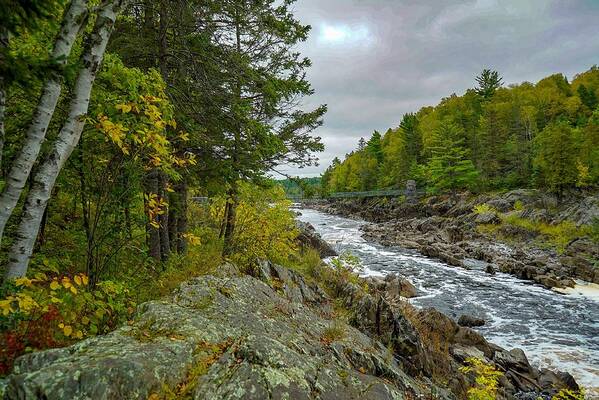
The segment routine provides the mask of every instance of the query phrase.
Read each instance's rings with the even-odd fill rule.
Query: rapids
[[[508,349],[520,348],[525,351],[531,363],[543,368],[558,369],[570,372],[586,390],[589,398],[599,398],[599,297],[597,288],[583,285],[564,294],[548,290],[538,285],[501,273],[493,276],[485,273],[477,262],[473,261],[468,269],[453,267],[410,250],[397,247],[385,247],[365,240],[359,227],[367,222],[325,214],[314,210],[299,208],[300,220],[311,223],[320,234],[340,252],[348,251],[360,258],[364,267],[362,274],[383,276],[389,273],[396,272],[408,278],[418,289],[420,297],[408,300],[417,307],[433,307],[456,319],[463,313],[483,318],[487,322],[485,326],[477,329],[490,341]]]

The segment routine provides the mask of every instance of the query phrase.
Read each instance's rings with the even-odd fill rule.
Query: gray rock
[[[351,326],[329,320],[321,308],[310,305],[328,301],[318,289],[312,287],[296,274],[279,266],[265,264],[260,268],[271,276],[272,287],[258,279],[248,276],[217,277],[203,276],[185,283],[168,299],[141,304],[134,322],[110,334],[84,340],[68,348],[49,350],[23,356],[17,360],[14,373],[8,377],[5,399],[146,399],[154,393],[162,393],[165,386],[174,389],[182,382],[195,384],[194,399],[370,399],[374,400],[414,398],[430,391],[428,383],[418,381],[405,373],[387,348]],[[205,365],[205,371],[199,374],[190,373],[198,365]],[[286,291],[283,287],[295,285],[298,292]],[[335,335],[329,332],[332,326],[337,326]]]
[[[496,224],[500,223],[500,219],[499,218],[495,212],[485,212],[476,215],[475,222],[477,224]]]
[[[321,238],[320,234],[317,233],[315,229],[311,224],[296,220],[296,225],[299,230],[298,242],[303,246],[311,247],[319,252],[321,258],[337,256],[338,254],[332,247],[332,246]]]
[[[458,325],[462,326],[463,327],[475,327],[484,326],[485,324],[485,320],[481,318],[476,317],[469,315],[461,315],[458,320]]]

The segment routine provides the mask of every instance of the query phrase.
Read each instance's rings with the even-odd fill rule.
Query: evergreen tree
[[[476,77],[476,81],[478,85],[475,90],[481,96],[485,99],[488,99],[492,97],[496,90],[502,86],[503,81],[498,72],[487,69],[484,69],[480,75]]]
[[[374,131],[373,135],[369,140],[366,145],[366,150],[368,154],[376,159],[379,164],[383,162],[383,155],[381,143],[381,135],[378,131]]]
[[[470,188],[474,186],[478,176],[478,172],[469,158],[468,160],[468,150],[464,146],[464,139],[459,137],[459,128],[451,123],[443,123],[440,127],[438,133],[438,145],[432,149],[432,156],[428,163],[427,170],[430,190],[435,193],[449,191],[454,192],[457,190]]]
[[[576,184],[578,176],[577,163],[577,149],[574,132],[567,122],[563,121],[549,123],[539,134],[535,140],[536,154],[534,160],[534,167],[538,173],[537,182],[540,186],[557,193],[561,195],[566,188],[574,186]]]

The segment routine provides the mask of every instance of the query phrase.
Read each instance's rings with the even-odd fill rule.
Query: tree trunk
[[[167,208],[164,213],[158,216],[158,221],[160,226],[159,230],[160,234],[160,239],[161,261],[166,262],[170,255],[170,249],[169,226],[169,213]],[[165,189],[167,184],[167,180],[166,176],[164,172],[160,171],[159,176],[159,195],[160,199],[165,199]]]
[[[238,195],[236,185],[235,183],[233,187],[229,192],[227,201],[229,205],[228,212],[226,216],[226,220],[224,236],[224,242],[223,255],[226,256],[233,254],[234,240],[234,236],[236,221],[236,214],[238,202]]]
[[[37,158],[49,124],[51,120],[61,92],[61,76],[52,73],[44,85],[40,99],[20,151],[16,157],[8,174],[5,185],[0,196],[0,242],[7,223],[21,195],[32,168]],[[74,43],[88,13],[86,0],[73,0],[64,16],[61,28],[55,42],[51,58],[61,65],[65,65]]]
[[[82,58],[82,67],[79,71],[70,103],[68,116],[48,156],[42,163],[38,171],[33,177],[33,186],[26,199],[20,223],[17,229],[16,237],[9,254],[9,260],[6,272],[6,278],[15,278],[25,276],[44,211],[57,178],[66,161],[79,141],[85,122],[92,87],[103,58],[116,18],[122,4],[122,0],[114,0],[103,3],[100,9],[92,32],[88,38]]]
[[[149,254],[152,258],[158,262],[161,261],[161,250],[160,233],[158,228],[152,226],[149,216],[146,226],[148,250]],[[147,195],[154,194],[158,194],[158,182],[157,171],[153,170],[148,175],[145,179],[144,185],[145,187],[145,191]]]
[[[0,175],[4,176],[2,166],[3,153],[5,140],[5,128],[4,124],[6,107],[7,89],[7,84],[4,77],[0,76]],[[4,27],[0,27],[0,55],[8,48],[9,42],[9,38],[8,31]],[[0,64],[6,61],[0,58]]]
[[[188,227],[187,210],[187,182],[183,181],[179,186],[177,191],[179,195],[180,205],[179,214],[177,220],[177,229],[178,233],[177,240],[177,251],[181,254],[185,254],[187,250],[187,242],[183,235],[187,231]]]

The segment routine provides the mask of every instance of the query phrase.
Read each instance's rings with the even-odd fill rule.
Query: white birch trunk
[[[1,242],[5,227],[21,195],[32,168],[38,156],[49,125],[61,93],[61,77],[53,73],[44,84],[41,96],[21,148],[13,162],[7,177],[5,185],[0,196],[0,240]],[[61,28],[55,42],[51,57],[60,64],[65,65],[74,43],[87,15],[87,0],[72,0],[63,18]]]
[[[0,169],[2,166],[3,152],[4,148],[5,138],[5,128],[4,124],[6,107],[7,93],[7,85],[4,77],[0,77]],[[7,50],[9,43],[9,36],[8,31],[4,28],[0,26],[0,49]],[[0,62],[4,62],[4,60],[0,59]]]
[[[79,141],[85,123],[84,119],[88,109],[91,91],[96,75],[100,67],[109,38],[113,28],[116,17],[122,4],[122,0],[105,1],[100,8],[94,28],[88,39],[82,58],[82,66],[77,77],[72,99],[69,106],[69,114],[67,120],[61,129],[49,155],[44,160],[33,177],[32,187],[27,196],[14,242],[10,251],[6,274],[7,279],[25,276],[29,262],[39,230],[44,211],[46,207],[57,178],[66,161]]]

